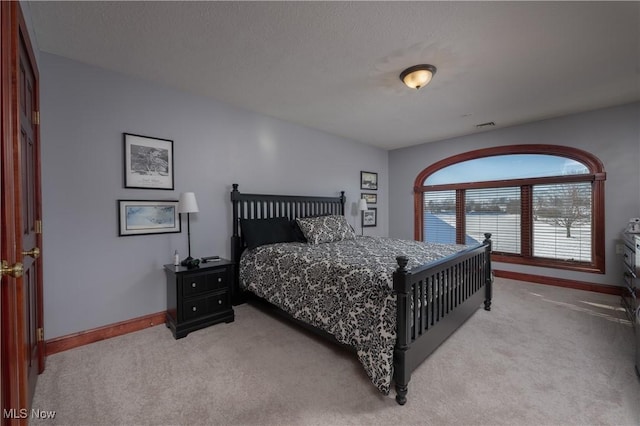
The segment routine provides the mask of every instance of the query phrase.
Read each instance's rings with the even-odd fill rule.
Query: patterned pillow
[[[305,237],[309,243],[316,244],[338,241],[348,239],[355,239],[356,237],[352,227],[347,222],[345,216],[335,215],[305,218],[298,218],[297,221]]]

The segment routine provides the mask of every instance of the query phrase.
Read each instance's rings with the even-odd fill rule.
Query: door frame
[[[21,184],[18,167],[20,167],[20,136],[19,91],[20,43],[24,44],[35,77],[34,92],[34,110],[39,112],[39,75],[25,20],[19,2],[9,2],[1,1],[0,5],[1,35],[1,82],[0,117],[2,141],[0,151],[2,166],[1,173],[3,189],[0,193],[2,204],[5,208],[0,209],[3,232],[0,236],[0,256],[11,264],[22,261],[22,240],[20,232],[22,228],[21,207]],[[24,287],[22,278],[2,277],[0,295],[0,313],[2,317],[2,323],[0,328],[2,369],[1,400],[2,409],[19,408],[28,408],[30,404],[29,386],[27,377],[24,306],[25,300]],[[40,160],[40,127],[36,124],[34,131],[37,156],[35,177],[37,199],[35,215],[38,219],[42,219]],[[43,327],[42,256],[37,259],[39,271],[36,284],[37,316],[37,328]],[[44,338],[38,342],[38,374],[44,370],[45,362]],[[37,246],[42,247],[42,234],[37,237]]]
[[[12,66],[12,53],[14,20],[11,5],[7,2],[0,2],[1,16],[1,73],[2,99],[0,99],[2,143],[0,148],[2,157],[2,206],[15,206],[14,192],[3,188],[14,188],[14,181],[13,118],[15,114],[12,110],[12,81],[13,77]],[[1,284],[2,319],[1,323],[2,383],[2,409],[8,409],[20,407],[20,383],[17,365],[18,358],[17,327],[16,321],[17,315],[16,288],[17,280],[10,277],[2,277]],[[10,264],[17,262],[15,230],[15,211],[10,208],[1,208],[1,219],[4,231],[1,237],[1,245],[0,256]]]

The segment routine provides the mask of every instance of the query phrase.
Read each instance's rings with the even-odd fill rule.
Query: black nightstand
[[[164,265],[167,281],[167,303],[166,324],[171,330],[176,339],[184,337],[190,332],[221,322],[234,322],[234,313],[231,303],[231,291],[234,275],[234,264],[225,258],[214,262],[201,263],[200,268],[190,269],[180,266]]]

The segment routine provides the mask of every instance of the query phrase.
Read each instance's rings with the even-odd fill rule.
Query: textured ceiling
[[[640,100],[640,2],[194,2],[30,2],[38,49],[209,97],[237,106],[383,148],[391,149],[478,132],[476,124],[494,120],[497,128]],[[404,87],[397,76],[405,67],[426,62],[438,67],[433,82],[418,92]]]

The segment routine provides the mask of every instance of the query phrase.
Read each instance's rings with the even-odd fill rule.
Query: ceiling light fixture
[[[436,71],[436,67],[428,64],[420,64],[408,68],[401,72],[400,76],[400,80],[408,87],[416,90],[427,85],[431,80]]]

